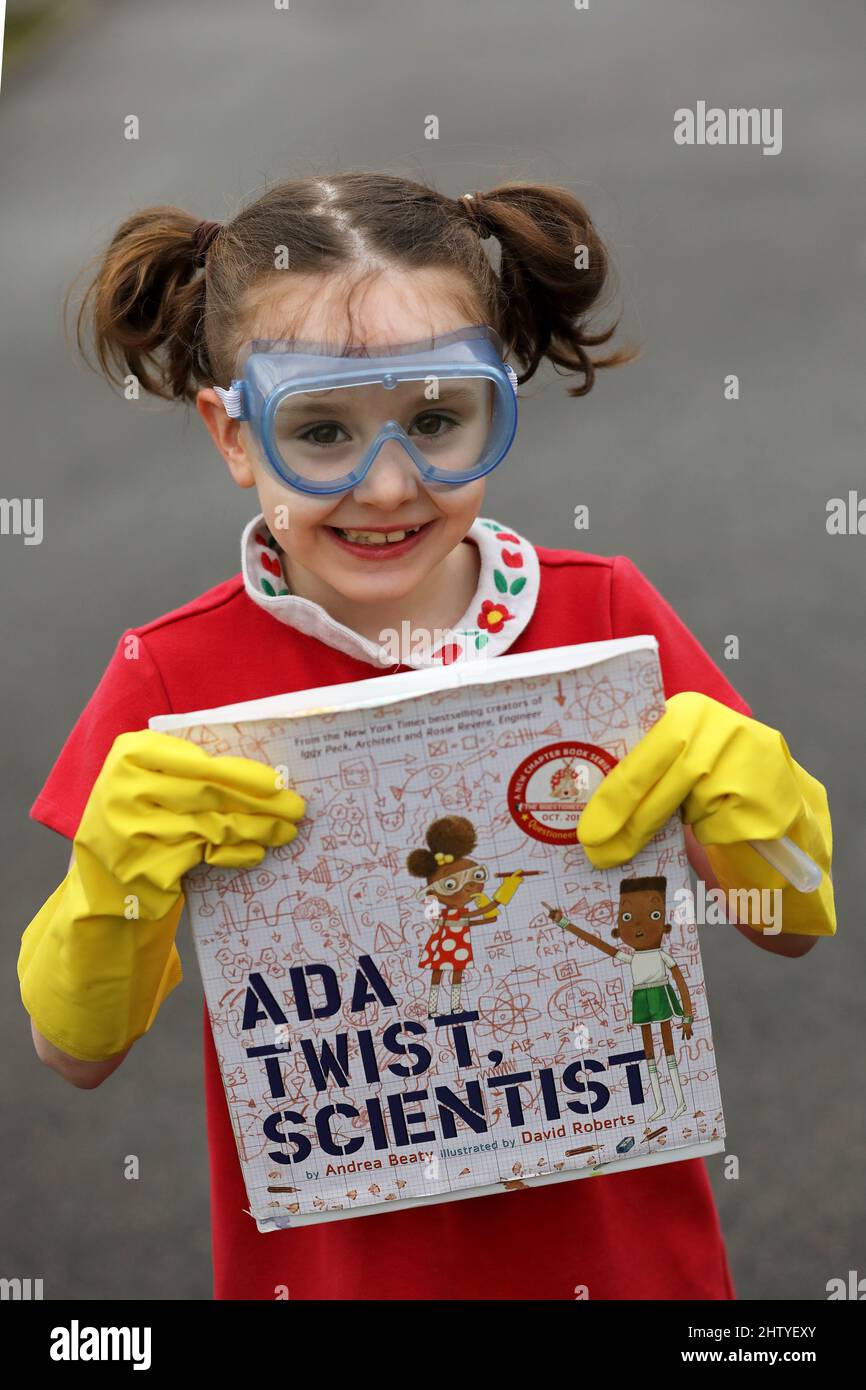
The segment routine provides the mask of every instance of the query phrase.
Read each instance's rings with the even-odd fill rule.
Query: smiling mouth
[[[330,528],[343,539],[355,544],[375,546],[393,545],[403,541],[407,538],[417,534],[431,523],[423,523],[413,527],[388,531],[355,529],[335,527]]]

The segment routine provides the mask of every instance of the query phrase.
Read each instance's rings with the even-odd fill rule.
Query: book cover
[[[682,826],[675,816],[632,861],[608,872],[593,869],[575,836],[576,822],[597,784],[664,712],[656,639],[635,637],[396,675],[151,720],[151,726],[192,740],[213,753],[242,755],[270,763],[307,801],[297,838],[248,871],[201,866],[184,878],[187,908],[251,1214],[261,1231],[509,1190],[722,1151],[723,1118]]]

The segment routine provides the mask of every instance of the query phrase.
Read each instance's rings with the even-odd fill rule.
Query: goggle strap
[[[511,383],[516,398],[518,389],[518,379],[515,369],[509,364],[504,364],[506,372]]]
[[[242,382],[233,382],[228,389],[215,386],[214,391],[221,399],[227,415],[231,418],[245,419]]]

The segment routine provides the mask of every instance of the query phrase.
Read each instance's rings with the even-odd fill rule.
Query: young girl
[[[164,616],[125,633],[30,812],[74,843],[69,873],[24,933],[18,973],[38,1056],[76,1086],[94,1087],[119,1066],[181,976],[173,937],[182,905],[180,876],[197,861],[248,866],[293,837],[304,804],[264,765],[240,758],[215,758],[177,738],[147,731],[149,717],[381,675],[384,633],[448,633],[391,669],[647,633],[658,637],[667,704],[663,717],[597,789],[577,831],[593,864],[623,864],[681,806],[693,865],[711,887],[785,886],[746,842],[787,834],[822,866],[822,888],[806,898],[784,888],[784,935],[765,936],[756,922],[739,928],[764,949],[795,956],[835,930],[829,873],[831,837],[825,789],[794,762],[780,733],[758,722],[675,613],[628,559],[536,547],[513,527],[480,517],[487,475],[507,454],[515,421],[509,380],[526,382],[545,358],[573,378],[572,397],[590,391],[598,368],[622,362],[624,354],[593,355],[612,336],[591,323],[608,286],[605,250],[584,208],[564,188],[513,183],[455,199],[396,176],[355,172],[276,185],[222,226],[165,206],[143,211],[122,223],[101,260],[81,310],[102,368],[114,382],[132,375],[150,394],[194,403],[238,487],[255,488],[260,506],[241,536],[241,572]],[[204,1049],[216,1298],[270,1299],[286,1284],[292,1299],[568,1299],[581,1283],[593,1299],[727,1299],[733,1291],[704,1163],[698,1160],[260,1236],[250,1218],[206,1011]],[[412,358],[423,365],[423,392],[399,376]],[[498,271],[481,244],[490,235],[500,243]],[[336,390],[369,364],[370,380]]]

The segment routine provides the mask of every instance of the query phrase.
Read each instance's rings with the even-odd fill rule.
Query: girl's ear
[[[666,923],[664,927],[664,933],[669,933],[672,931],[672,927],[670,923]]]
[[[620,928],[616,927],[612,929],[611,935],[618,938],[620,935],[619,929]]]
[[[232,478],[239,487],[246,488],[254,486],[255,478],[248,452],[241,434],[242,422],[227,415],[223,403],[212,388],[203,388],[196,394],[196,406],[217,448],[227,464]]]

